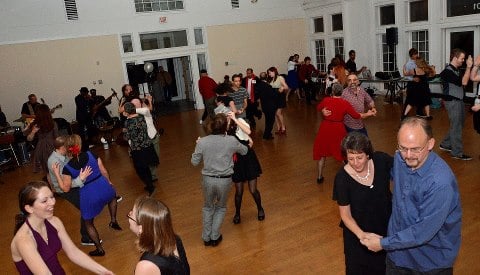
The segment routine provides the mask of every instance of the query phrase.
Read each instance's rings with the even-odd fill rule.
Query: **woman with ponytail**
[[[69,259],[78,265],[96,274],[114,274],[93,260],[75,246],[65,229],[64,225],[58,217],[53,216],[53,212],[55,204],[55,198],[48,183],[41,181],[35,181],[27,184],[21,189],[18,196],[20,212],[16,217],[15,234],[11,244],[11,250],[12,258],[19,274],[65,274],[64,270],[58,261],[57,254],[62,248]]]

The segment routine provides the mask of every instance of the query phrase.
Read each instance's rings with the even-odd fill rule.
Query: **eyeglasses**
[[[133,218],[130,216],[132,212],[131,210],[126,216],[127,218],[138,224],[137,220]]]
[[[418,154],[422,152],[427,146],[428,144],[428,140],[427,143],[422,147],[406,148],[400,145],[397,146],[398,151],[400,151],[402,153],[407,153],[409,151],[413,154]]]

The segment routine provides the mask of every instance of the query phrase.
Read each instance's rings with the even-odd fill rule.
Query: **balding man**
[[[461,221],[462,213],[458,188],[455,176],[447,163],[435,153],[431,151],[435,144],[431,127],[423,118],[411,117],[405,119],[402,123],[397,136],[398,144],[394,159],[394,165],[391,173],[394,185],[392,209],[387,236],[383,237],[371,233],[360,241],[372,251],[378,251],[383,249],[387,251],[386,274],[453,274],[453,266],[459,250],[461,239]]]

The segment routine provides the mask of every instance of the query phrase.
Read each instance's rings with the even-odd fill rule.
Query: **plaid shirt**
[[[349,102],[358,113],[365,113],[365,106],[372,106],[374,102],[372,98],[368,94],[362,87],[357,87],[357,95],[352,88],[349,87],[344,90],[342,94],[342,98]],[[346,114],[344,118],[344,123],[348,128],[355,129],[361,129],[365,127],[364,123],[363,123],[362,119],[353,119],[350,115]]]

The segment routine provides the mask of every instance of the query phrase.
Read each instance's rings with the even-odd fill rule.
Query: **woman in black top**
[[[338,202],[341,219],[340,225],[343,229],[345,262],[347,275],[356,274],[385,274],[385,251],[375,252],[370,251],[359,242],[366,237],[367,233],[375,233],[382,236],[386,236],[389,219],[392,205],[390,187],[390,173],[393,163],[393,158],[384,152],[375,152],[368,137],[358,132],[352,132],[342,140],[342,154],[347,158],[347,164],[336,174],[333,191],[333,199]]]
[[[190,268],[181,239],[174,232],[169,208],[161,202],[151,197],[141,197],[136,200],[133,208],[128,214],[130,229],[137,237],[136,243],[139,250],[143,253],[135,268],[134,274],[190,274]]]

